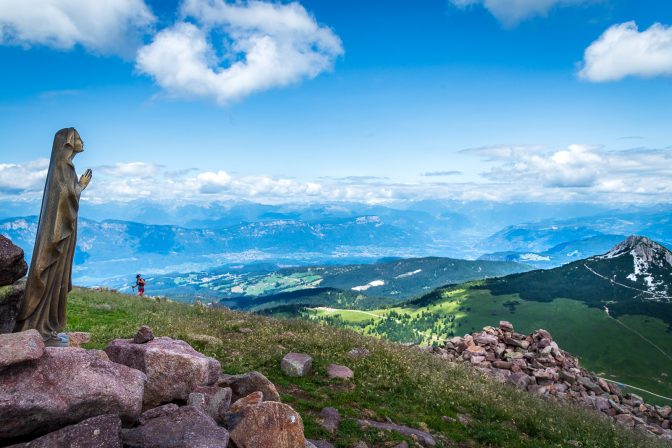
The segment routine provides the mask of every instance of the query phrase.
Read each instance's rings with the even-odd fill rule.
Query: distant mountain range
[[[397,207],[351,203],[274,205],[242,203],[176,206],[172,207],[151,203],[100,206],[83,203],[80,221],[74,276],[75,283],[85,286],[103,285],[117,288],[122,287],[138,273],[154,277],[178,274],[224,272],[232,269],[259,270],[258,264],[271,271],[287,266],[372,263],[384,257],[413,258],[433,256],[450,258],[516,262],[539,268],[550,268],[604,252],[629,233],[642,233],[669,245],[671,208],[662,206],[640,210],[608,210],[603,206],[591,204],[504,204],[485,202],[421,201]],[[21,246],[30,260],[37,224],[37,216],[0,219],[0,231]],[[91,220],[86,217],[123,216],[145,219],[148,223],[117,219]],[[0,216],[14,210],[0,207]]]

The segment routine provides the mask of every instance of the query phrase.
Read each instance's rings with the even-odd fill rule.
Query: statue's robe
[[[66,323],[66,302],[68,293],[72,290],[71,276],[73,258],[76,244],[79,201],[81,191],[74,166],[71,159],[72,149],[67,147],[76,131],[72,128],[59,131],[55,137],[48,174],[43,197],[36,239],[28,276],[24,299],[17,321],[16,331],[35,329],[39,331],[45,339],[54,338]]]

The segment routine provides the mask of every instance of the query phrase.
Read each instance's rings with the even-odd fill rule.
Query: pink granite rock
[[[126,422],[134,422],[140,414],[146,377],[142,372],[110,361],[103,351],[66,347],[62,348],[46,348],[43,356],[39,359],[9,366],[0,373],[0,446],[3,439],[31,434],[40,435],[97,415],[108,414],[117,414]]]
[[[305,448],[305,443],[303,423],[300,415],[289,406],[278,402],[267,401],[256,405],[245,406],[233,418],[229,419],[231,439],[237,448]]]
[[[305,376],[310,372],[312,365],[312,358],[308,355],[300,353],[287,353],[281,361],[281,369],[286,375],[294,377],[300,377]]]
[[[43,355],[45,348],[42,338],[38,331],[32,329],[21,333],[0,334],[0,370],[11,365],[37,359]]]
[[[264,401],[280,401],[280,396],[274,384],[267,379],[264,375],[257,371],[253,371],[240,375],[228,375],[224,374],[220,376],[218,383],[219,387],[230,387],[233,393],[232,400],[234,401],[244,397],[253,392],[259,391],[262,392]]]
[[[159,337],[139,345],[128,339],[118,339],[111,342],[105,350],[109,357],[113,361],[144,372],[147,376],[147,383],[145,388],[144,407],[148,409],[175,400],[186,400],[191,392],[197,387],[213,385],[218,380],[221,367],[217,360],[199,353],[186,342],[166,337]]]
[[[78,424],[66,427],[46,435],[30,442],[11,446],[10,448],[53,448],[57,447],[80,448],[122,448],[121,429],[121,421],[118,415],[107,414],[90,418]]]
[[[227,430],[221,427],[200,408],[193,406],[185,406],[168,412],[164,412],[155,418],[147,420],[139,427],[122,431],[122,436],[125,447],[134,448],[162,448],[166,447],[177,448],[226,448],[229,441],[229,434]]]
[[[332,364],[327,367],[327,373],[330,379],[338,379],[349,380],[354,378],[354,372],[349,368],[345,366],[334,364]]]

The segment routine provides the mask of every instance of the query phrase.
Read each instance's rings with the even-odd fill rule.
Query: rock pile
[[[28,267],[24,258],[24,251],[19,247],[15,245],[8,239],[0,234],[0,334],[10,333],[13,331],[25,290],[25,281],[24,277],[27,273]]]
[[[641,397],[631,393],[624,395],[619,387],[581,368],[577,359],[559,348],[548,331],[540,329],[529,335],[516,333],[511,323],[501,320],[499,328],[485,327],[483,331],[447,340],[443,346],[430,349],[438,356],[452,362],[468,363],[499,381],[509,383],[533,393],[563,401],[575,403],[598,411],[627,427],[638,428],[668,440],[672,440],[672,406],[654,406],[644,403]]]
[[[193,447],[226,448],[231,442],[238,448],[304,448],[306,444],[301,416],[289,406],[280,402],[280,397],[274,385],[258,371],[236,376],[223,374],[219,362],[196,351],[186,342],[165,337],[154,337],[149,327],[143,327],[134,339],[119,339],[112,341],[104,351],[70,347],[45,347],[39,334],[33,330],[21,333],[0,334],[0,447],[14,443],[16,447],[86,446],[109,447]]]

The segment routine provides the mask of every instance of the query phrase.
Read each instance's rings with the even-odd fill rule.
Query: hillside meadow
[[[663,443],[618,427],[593,412],[544,400],[507,386],[494,383],[469,368],[453,365],[418,350],[346,330],[302,320],[278,320],[255,315],[121,295],[115,293],[76,289],[69,295],[67,331],[90,331],[94,337],[87,348],[104,348],[111,339],[131,337],[140,325],[149,324],[157,336],[168,336],[185,340],[202,352],[219,360],[224,371],[232,374],[259,370],[278,386],[283,400],[302,413],[307,438],[329,440],[340,448],[350,447],[360,439],[375,447],[385,447],[404,438],[391,433],[360,429],[352,419],[359,418],[384,420],[432,431],[442,447],[470,447],[474,446],[539,448],[548,447],[664,447]],[[303,378],[287,378],[280,372],[280,361],[283,355],[291,351],[307,353],[314,358],[313,374]],[[329,434],[318,425],[318,414],[325,405],[338,408],[344,419],[337,434]],[[355,371],[353,383],[342,383],[328,380],[325,373],[326,366],[332,363],[346,364]],[[371,356],[353,360],[346,353],[352,349],[362,347],[369,349]],[[222,339],[222,344],[209,345],[199,341],[199,334]],[[464,425],[455,420],[460,416],[467,416],[470,422]]]
[[[478,282],[439,290],[419,300],[397,307],[372,311],[366,314],[352,310],[315,309],[309,312],[309,317],[370,334],[404,342],[419,342],[431,344],[447,337],[480,331],[484,326],[494,325],[501,320],[511,321],[518,332],[528,333],[540,328],[550,331],[560,347],[578,357],[582,366],[608,379],[642,388],[667,397],[672,397],[672,333],[663,321],[652,317],[636,315],[624,315],[617,318],[610,317],[605,311],[572,299],[558,298],[548,302],[522,300],[517,294],[493,295]],[[641,391],[635,391],[649,402],[663,405],[671,402]]]

